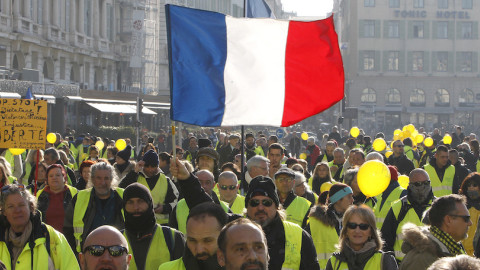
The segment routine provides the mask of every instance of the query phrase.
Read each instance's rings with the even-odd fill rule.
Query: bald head
[[[412,182],[423,182],[429,180],[429,176],[427,172],[423,169],[419,168],[412,170],[409,175],[409,181]]]

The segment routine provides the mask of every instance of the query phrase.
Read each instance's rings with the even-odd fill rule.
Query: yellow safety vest
[[[72,197],[78,193],[78,190],[76,188],[69,185],[66,185],[70,193],[72,198],[74,198]],[[44,190],[44,188],[43,188],[39,190],[38,189],[36,196],[37,200],[38,199],[40,195]]]
[[[373,209],[375,215],[376,221],[376,225],[379,230],[382,228],[385,218],[391,208],[391,206],[395,201],[399,200],[402,193],[405,189],[400,186],[399,186],[392,190],[391,192],[385,201],[383,205],[383,207],[381,207],[382,201],[382,197],[383,193],[379,195],[376,196],[377,200],[377,202],[374,208]]]
[[[401,209],[403,203],[408,203],[406,197],[393,203],[391,207],[396,218],[398,222],[398,226],[396,232],[396,239],[394,245],[394,251],[396,259],[401,261],[404,257],[406,255],[402,252],[401,247],[403,243],[402,234],[402,227],[407,223],[412,223],[418,226],[422,225],[422,222],[413,208],[410,208],[402,220],[398,220]],[[430,207],[424,210],[427,211]],[[431,204],[431,201],[428,203]]]
[[[478,210],[474,207],[470,207],[468,210],[470,215],[470,218],[472,222],[472,224],[469,228],[467,233],[468,235],[467,239],[462,240],[462,244],[463,244],[467,254],[471,256],[474,256],[474,246],[473,241],[475,233],[477,229],[478,219],[479,221],[480,215],[480,210]]]
[[[154,233],[148,249],[145,265],[144,269],[157,269],[161,265],[166,262],[170,262],[170,253],[164,237],[163,231],[161,226],[157,224],[154,230]],[[123,233],[127,240],[129,252],[132,256],[129,267],[130,270],[136,270],[137,268],[134,254],[129,242],[128,237],[125,231]],[[172,234],[172,238],[174,238],[174,229],[169,228]]]
[[[28,180],[32,169],[32,166],[28,161],[25,165],[25,173],[22,180],[22,183],[27,184],[28,184]],[[32,182],[34,182],[35,175],[34,177]]]
[[[302,227],[303,223],[303,221],[308,212],[310,208],[311,202],[304,198],[299,196],[296,196],[296,197],[290,204],[286,209],[287,216],[286,220],[290,222],[294,223]]]
[[[48,258],[50,257],[56,269],[79,269],[75,256],[68,245],[66,240],[62,234],[54,230],[54,228],[49,225],[45,224],[48,231],[50,242],[50,255],[45,245],[46,241],[45,237],[35,239],[35,245],[33,248],[33,257],[32,254],[32,250],[27,242],[17,259],[14,265],[16,270],[31,270],[33,265],[33,269],[48,269],[49,267]],[[12,269],[10,253],[5,241],[0,242],[0,256],[7,269]]]
[[[333,160],[328,163],[329,167],[336,166],[334,167],[338,167],[339,166],[333,163],[334,162]],[[344,172],[344,168],[343,165],[340,173],[340,177],[343,177]]]
[[[476,166],[476,172],[479,172],[480,174],[480,160],[478,160]]]
[[[233,203],[230,207],[231,211],[235,214],[243,215],[243,214],[245,207],[245,197],[240,195],[237,195]]]
[[[138,183],[143,185],[148,188],[151,192],[152,197],[154,206],[161,204],[164,204],[166,195],[168,188],[168,181],[166,177],[163,173],[160,173],[157,182],[154,187],[151,191],[150,188],[145,178],[142,174],[139,174],[137,179]],[[169,215],[167,214],[155,213],[157,223],[162,224],[166,224],[168,223]]]
[[[264,156],[265,158],[265,154],[263,148],[261,146],[257,146],[254,150],[254,151],[257,155]]]
[[[446,169],[444,174],[443,181],[440,180],[437,174],[435,169],[432,165],[428,164],[424,167],[429,176],[431,181],[431,185],[433,193],[436,197],[440,197],[446,195],[452,194],[452,187],[455,174],[455,168],[452,164],[447,168]]]
[[[176,214],[177,224],[179,232],[180,231],[184,234],[186,234],[186,225],[189,212],[189,208],[184,198],[177,203]],[[220,200],[220,204],[226,213],[228,213],[229,209],[228,205],[224,202]]]
[[[377,252],[370,258],[363,269],[366,270],[381,270],[383,254],[381,252]],[[349,270],[348,265],[347,263],[342,261],[338,261],[336,257],[332,256],[330,260],[333,269],[338,270]]]
[[[183,258],[179,258],[179,259],[172,261],[164,263],[157,269],[159,270],[186,270],[186,268],[183,262]]]
[[[82,251],[81,246],[82,236],[84,232],[84,224],[83,219],[89,203],[91,195],[92,188],[82,190],[78,192],[77,197],[76,204],[74,208],[73,223],[73,227],[76,244],[76,250],[79,254]],[[116,192],[123,198],[123,188],[115,188]],[[123,207],[121,211],[124,218]]]
[[[287,221],[283,221],[283,224],[285,232],[285,258],[284,262],[282,266],[282,270],[292,270],[300,268],[301,259],[301,255],[302,237],[303,231],[301,227],[293,223]]]
[[[77,149],[78,163],[78,168],[80,168],[81,163],[89,157],[88,153],[84,153],[83,148],[83,144],[80,144]],[[89,152],[90,148],[89,146],[87,152]]]
[[[309,222],[311,234],[315,248],[316,248],[317,256],[320,265],[320,269],[325,269],[327,264],[328,260],[336,250],[336,246],[339,241],[339,237],[334,227],[328,226],[323,223],[317,219],[312,217]]]
[[[414,158],[413,149],[409,146],[405,145],[404,151],[407,158],[413,162],[415,168],[418,168],[419,166],[419,161]]]

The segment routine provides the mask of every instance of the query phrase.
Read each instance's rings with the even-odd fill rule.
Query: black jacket
[[[456,164],[454,164],[455,170],[455,174],[452,186],[452,193],[457,194],[460,188],[463,181],[471,172],[467,167],[462,165],[458,160]]]
[[[388,164],[391,165],[396,166],[400,174],[408,176],[413,169],[415,169],[413,162],[404,154],[402,156],[396,157],[395,158],[393,154],[388,158]]]

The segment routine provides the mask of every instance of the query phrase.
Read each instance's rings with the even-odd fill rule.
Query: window
[[[473,27],[473,23],[471,22],[461,22],[461,38],[464,39],[472,39]]]
[[[435,98],[435,105],[438,106],[449,106],[450,101],[449,100],[449,94],[447,90],[445,89],[439,89],[436,91]]]
[[[370,88],[365,88],[362,92],[361,98],[361,102],[364,103],[376,103],[376,94],[375,90],[374,90]]]
[[[435,71],[442,72],[446,72],[448,68],[448,52],[436,52],[436,62],[434,63],[434,67]]]
[[[422,52],[416,51],[418,52],[413,52],[412,57],[412,70],[415,71],[423,71],[424,65],[424,52]]]
[[[468,89],[465,89],[459,93],[459,104],[464,105],[467,103],[473,105],[474,101],[474,94],[472,90]]]
[[[441,9],[448,9],[449,0],[438,0],[438,8]]]
[[[397,51],[391,51],[389,52],[388,53],[388,71],[398,71],[399,69],[399,52]]]
[[[472,9],[473,7],[473,0],[462,0],[462,9]]]
[[[424,22],[422,21],[416,21],[414,22],[413,23],[413,37],[416,38],[424,38]]]
[[[373,20],[366,20],[364,23],[364,37],[374,37],[375,35],[375,21]]]
[[[457,71],[466,72],[472,72],[472,65],[473,53],[471,52],[461,52],[456,55],[458,55],[457,60],[457,66],[459,70]]]
[[[411,91],[410,100],[410,104],[413,106],[424,106],[426,102],[425,96],[425,92],[421,89],[414,89]]]
[[[399,8],[400,6],[400,0],[389,0],[389,7],[392,8]]]
[[[364,7],[375,7],[375,0],[364,0]]]
[[[414,8],[424,8],[424,0],[414,0],[413,3]]]
[[[397,104],[401,103],[401,97],[400,92],[398,89],[392,88],[387,91],[386,98],[386,103],[389,104]]]
[[[387,26],[388,28],[388,37],[391,38],[399,38],[399,21],[389,21]]]
[[[363,70],[366,71],[371,71],[375,70],[375,52],[373,51],[364,51],[362,52],[363,66]]]
[[[442,39],[447,39],[448,37],[448,22],[442,21],[437,23],[437,38]]]

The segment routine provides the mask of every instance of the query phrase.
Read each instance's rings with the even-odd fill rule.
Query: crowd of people
[[[329,133],[317,138],[292,128],[283,140],[264,131],[248,132],[243,136],[230,130],[201,129],[184,133],[183,140],[174,145],[167,135],[156,141],[147,134],[142,135],[141,144],[134,148],[129,138],[124,138],[126,146],[119,150],[115,141],[88,135],[64,138],[58,133],[55,143],[46,143],[46,150],[31,150],[20,155],[13,155],[9,149],[0,149],[0,262],[0,269],[185,269],[189,270],[244,269],[479,269],[480,239],[480,177],[479,144],[475,134],[463,135],[461,127],[456,127],[447,142],[437,128],[430,133],[421,128],[415,131],[424,138],[431,138],[433,143],[418,142],[407,136],[388,140],[383,132],[371,137],[360,130],[358,135],[340,134],[336,126]],[[370,197],[360,188],[358,175],[363,165],[373,159],[386,165],[390,173],[388,187],[379,195]],[[387,149],[378,150],[372,143],[379,138],[387,140]],[[409,182],[398,181],[407,177]]]

